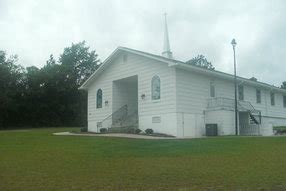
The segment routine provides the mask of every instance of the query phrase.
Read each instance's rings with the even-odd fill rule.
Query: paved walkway
[[[174,137],[161,137],[151,136],[136,134],[131,134],[113,133],[103,134],[83,133],[79,133],[63,132],[59,132],[57,133],[53,133],[53,135],[71,136],[87,136],[104,137],[118,137],[125,138],[142,139],[177,139]]]

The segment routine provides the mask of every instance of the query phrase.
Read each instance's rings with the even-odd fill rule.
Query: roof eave
[[[104,61],[94,73],[77,89],[82,90],[88,90],[89,85],[92,80],[93,79],[102,71],[107,64],[113,57],[118,51],[121,48],[119,47],[117,48],[112,52],[110,56],[105,59]]]

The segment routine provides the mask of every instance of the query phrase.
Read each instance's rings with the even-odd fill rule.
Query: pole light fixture
[[[231,44],[233,48],[234,64],[234,86],[235,102],[235,134],[238,135],[238,111],[237,107],[238,103],[237,98],[237,81],[236,66],[236,53],[235,48],[237,44],[234,38],[231,42]]]

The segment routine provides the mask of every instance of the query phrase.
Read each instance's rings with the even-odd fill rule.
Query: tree
[[[33,127],[50,126],[85,126],[87,114],[87,93],[83,91],[79,91],[78,88],[99,66],[99,60],[95,50],[91,50],[83,41],[72,45],[64,49],[57,61],[51,53],[43,68],[39,68],[32,66],[25,69],[19,65],[17,56],[10,56],[9,59],[4,51],[0,51],[0,128],[6,127],[35,126]]]
[[[282,82],[281,88],[284,89],[286,89],[286,81]]]
[[[23,67],[17,64],[19,58],[15,55],[11,55],[8,59],[6,54],[4,51],[0,51],[0,106],[0,128],[6,127],[6,126],[15,124],[14,120],[21,105],[21,104],[20,100],[23,95],[24,88]]]
[[[64,66],[67,73],[66,79],[67,77],[70,81],[75,80],[76,82],[77,87],[78,87],[96,70],[99,66],[100,61],[98,60],[98,56],[95,51],[96,50],[89,51],[90,47],[86,46],[85,41],[83,41],[75,44],[72,43],[71,47],[69,47],[65,48],[63,53],[61,54],[59,59],[59,63]]]
[[[74,124],[87,125],[85,124],[87,113],[87,92],[79,91],[78,88],[99,66],[100,62],[96,53],[95,50],[90,50],[90,47],[86,46],[85,40],[76,44],[72,43],[70,47],[65,48],[63,53],[61,54],[58,62],[61,66],[61,73],[63,78],[61,81],[62,85],[59,87],[63,87],[66,89],[58,94],[62,97],[62,110],[66,111],[61,113],[65,116],[63,116],[63,119],[66,119],[66,124]]]
[[[56,64],[56,60],[54,59],[53,54],[51,54],[49,60],[46,61],[46,65],[51,66]]]
[[[199,55],[195,57],[186,62],[186,64],[188,64],[192,65],[197,66],[211,70],[212,70],[216,69],[212,66],[211,62],[208,61],[205,57],[206,56],[200,55]]]

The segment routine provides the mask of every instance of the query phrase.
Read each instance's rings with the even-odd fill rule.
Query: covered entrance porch
[[[112,84],[112,125],[108,129],[109,132],[132,133],[131,132],[135,131],[138,127],[138,76],[136,75],[137,76],[132,76],[125,78],[113,81]]]

